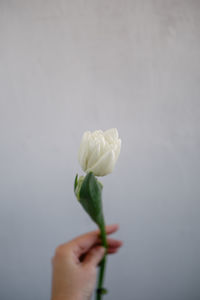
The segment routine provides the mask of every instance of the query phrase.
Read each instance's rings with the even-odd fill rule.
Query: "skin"
[[[52,275],[52,293],[51,300],[90,300],[96,284],[97,268],[105,253],[105,248],[101,247],[100,232],[101,231],[97,230],[82,235],[68,242],[61,245],[56,248],[54,257],[52,259],[52,266],[53,270]],[[115,254],[122,245],[122,241],[110,238],[107,238],[108,245],[107,254]],[[106,233],[109,235],[117,231],[119,227],[117,224],[106,226]]]

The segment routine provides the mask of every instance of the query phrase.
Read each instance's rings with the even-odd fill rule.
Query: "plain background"
[[[120,230],[115,236],[124,240],[124,246],[117,255],[109,257],[105,286],[111,291],[104,299],[149,300],[200,300],[200,206],[199,202],[200,186],[200,1],[173,0],[58,0],[54,1],[0,0],[0,210],[0,300],[21,300],[50,299],[51,271],[51,258],[57,245],[85,232],[96,228],[77,201],[73,193],[73,181],[76,173],[83,174],[76,158],[82,134],[86,130],[117,128],[123,143],[120,157],[114,172],[101,180],[104,185],[103,200],[107,224],[120,223]]]

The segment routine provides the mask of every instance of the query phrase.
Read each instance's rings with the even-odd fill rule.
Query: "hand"
[[[106,250],[101,246],[100,231],[96,230],[80,236],[67,243],[61,245],[56,248],[55,254],[52,260],[53,271],[52,282],[52,296],[51,300],[90,300],[96,283],[97,267],[104,255]],[[111,254],[116,253],[118,249],[123,243],[119,240],[107,238],[108,246],[107,253]],[[106,232],[108,235],[117,231],[118,229],[118,225],[110,225],[106,227]]]

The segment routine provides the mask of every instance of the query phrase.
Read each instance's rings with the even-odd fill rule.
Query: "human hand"
[[[52,293],[51,300],[90,300],[96,283],[97,267],[105,253],[105,248],[101,247],[100,232],[101,231],[97,230],[82,235],[68,242],[57,247],[53,258],[52,259],[53,272],[52,281]],[[111,254],[116,253],[118,249],[122,246],[122,241],[114,239],[107,238],[108,246],[107,253]],[[115,232],[119,229],[117,224],[115,225],[110,225],[106,226],[106,231],[107,235]]]

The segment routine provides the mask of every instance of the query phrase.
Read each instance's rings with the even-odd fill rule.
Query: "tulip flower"
[[[120,153],[121,145],[121,141],[118,137],[118,132],[116,128],[108,130],[104,132],[102,130],[98,130],[91,133],[90,131],[86,131],[83,136],[79,151],[78,159],[83,171],[87,172],[93,172],[95,176],[104,176],[112,172]]]
[[[118,132],[116,128],[105,131],[99,130],[92,132],[86,131],[83,135],[78,155],[78,159],[82,169],[87,174],[84,176],[76,176],[74,184],[74,191],[77,198],[80,203],[91,218],[97,225],[99,227],[101,234],[102,245],[107,248],[105,225],[102,202],[102,194],[103,184],[94,176],[104,176],[112,172],[120,153],[121,145],[121,141],[118,137]],[[98,281],[98,286],[96,292],[96,299],[101,300],[103,294],[107,293],[107,290],[103,286],[104,276],[106,264],[106,253],[100,264],[99,276]]]

